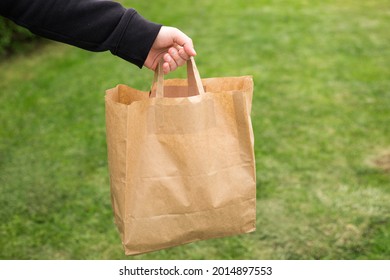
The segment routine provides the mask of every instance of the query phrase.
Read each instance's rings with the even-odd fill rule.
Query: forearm
[[[148,21],[143,18],[133,9],[126,9],[117,2],[101,0],[0,0],[0,14],[31,30],[35,34],[51,39],[69,44],[92,51],[104,51],[109,50],[114,54],[141,67],[142,67],[150,49],[162,25],[155,24]]]

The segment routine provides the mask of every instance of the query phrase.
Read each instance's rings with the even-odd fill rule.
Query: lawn
[[[121,83],[148,90],[153,77],[152,71],[138,68],[107,53],[92,53],[57,43],[48,43],[36,49],[0,62],[0,259],[390,259],[390,31],[390,7],[387,0],[357,1],[315,0],[181,1],[172,5],[164,1],[131,0],[126,2],[150,20],[180,28],[193,38],[198,55],[196,61],[202,77],[253,75],[255,84],[252,117],[254,131],[257,172],[257,231],[250,234],[199,242],[133,257],[126,257],[123,253],[111,210],[105,134],[104,90]],[[181,69],[168,77],[184,77],[185,71]]]

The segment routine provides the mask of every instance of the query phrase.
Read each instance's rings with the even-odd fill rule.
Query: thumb
[[[190,40],[190,43],[185,43],[183,46],[184,49],[186,53],[190,56],[196,56],[197,54],[192,43],[192,40]]]
[[[177,33],[175,37],[175,42],[179,45],[183,47],[185,52],[190,56],[196,56],[196,52],[191,38],[190,38],[182,32],[179,30],[177,30]]]

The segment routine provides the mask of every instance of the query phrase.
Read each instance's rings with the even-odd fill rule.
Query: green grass
[[[153,73],[146,69],[141,70],[107,53],[91,53],[60,44],[49,44],[36,51],[0,63],[0,259],[309,259],[390,259],[390,173],[374,166],[375,159],[390,152],[390,33],[388,29],[390,10],[387,0],[357,1],[260,0],[252,1],[184,1],[172,6],[163,1],[134,1],[129,2],[148,19],[180,28],[193,38],[198,53],[197,62],[202,77],[253,75],[255,83],[252,118],[254,127],[257,170],[257,231],[247,235],[204,241],[133,257],[124,256],[113,220],[110,200],[105,135],[104,90],[120,83],[143,89],[149,88]],[[181,71],[168,77],[183,76],[185,72]]]

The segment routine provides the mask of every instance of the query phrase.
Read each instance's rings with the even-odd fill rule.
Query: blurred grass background
[[[198,54],[196,61],[202,77],[253,75],[255,83],[252,118],[255,136],[255,149],[257,164],[257,231],[247,235],[204,241],[133,257],[124,256],[114,223],[110,202],[105,135],[104,104],[104,91],[120,83],[143,89],[149,89],[153,73],[146,69],[141,70],[107,53],[92,53],[57,43],[50,43],[0,61],[0,259],[390,259],[390,31],[390,7],[387,0],[344,1],[274,0],[221,1],[185,0],[172,4],[160,1],[122,1],[126,6],[135,8],[147,19],[180,28],[193,38]],[[182,69],[167,77],[185,76]]]

